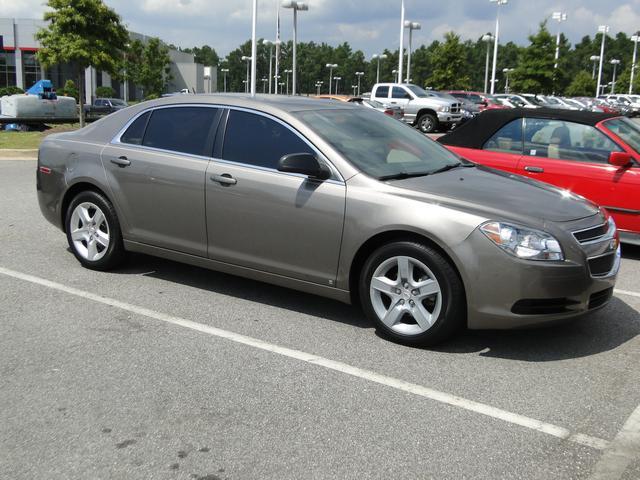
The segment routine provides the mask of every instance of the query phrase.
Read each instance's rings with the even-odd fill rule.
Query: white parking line
[[[631,296],[640,298],[640,293],[626,290],[615,289],[614,292],[615,294]]]
[[[609,441],[600,438],[573,432],[565,428],[457,396],[370,371],[301,351],[279,346],[236,333],[173,316],[92,293],[34,276],[0,267],[0,274],[42,286],[160,321],[179,326],[298,360],[369,381],[419,396],[444,404],[460,408],[553,436],[568,441],[604,451],[609,445]]]
[[[640,405],[632,414],[606,450],[599,461],[596,465],[590,480],[616,480],[621,478],[629,465],[635,460],[640,458]]]

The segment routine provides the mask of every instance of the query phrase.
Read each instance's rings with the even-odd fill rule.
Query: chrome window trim
[[[109,145],[131,148],[169,154],[189,157],[203,160],[221,162],[265,171],[276,172],[279,174],[308,178],[307,176],[299,174],[293,174],[286,172],[281,172],[275,169],[221,159],[210,156],[204,156],[140,145],[122,142],[121,138],[131,125],[134,122],[141,116],[147,113],[157,110],[169,108],[196,107],[212,108],[243,111],[249,113],[260,115],[275,121],[289,130],[311,148],[319,157],[323,161],[328,165],[332,172],[332,178],[324,181],[345,185],[345,181],[338,169],[333,164],[320,150],[305,137],[292,127],[285,122],[274,116],[260,111],[247,108],[219,104],[201,103],[195,103],[191,104],[175,104],[150,107],[139,112],[127,122],[124,126],[109,143]]]

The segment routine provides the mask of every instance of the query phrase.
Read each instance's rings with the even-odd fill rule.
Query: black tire
[[[372,253],[365,263],[361,272],[359,286],[359,296],[364,313],[370,319],[381,334],[399,343],[410,345],[430,346],[442,342],[466,325],[466,298],[463,285],[456,271],[445,257],[435,249],[419,243],[408,241],[401,241],[384,245]],[[372,278],[377,268],[386,261],[396,256],[406,256],[417,260],[426,266],[434,276],[440,287],[441,302],[440,313],[429,329],[420,333],[408,335],[393,330],[382,322],[375,310],[371,298],[370,289]]]
[[[101,194],[93,191],[86,191],[80,193],[73,198],[68,207],[65,218],[65,227],[68,243],[70,248],[79,262],[85,267],[89,269],[103,271],[109,270],[115,268],[123,261],[125,254],[120,226],[117,217],[115,210],[110,201]],[[72,238],[72,232],[75,228],[72,224],[73,211],[82,203],[89,203],[94,205],[102,211],[108,229],[109,239],[109,243],[100,259],[92,260],[85,258],[79,250]]]
[[[416,125],[417,129],[424,133],[432,133],[436,131],[439,126],[439,122],[436,116],[432,114],[428,113],[423,113],[417,120]]]

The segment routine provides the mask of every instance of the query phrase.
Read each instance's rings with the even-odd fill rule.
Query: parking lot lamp
[[[337,95],[339,92],[339,87],[338,89],[339,82],[342,78],[343,77],[336,76],[335,78],[334,76],[335,84],[335,94]]]
[[[277,94],[281,93],[281,90],[279,93],[278,85],[279,87],[279,79],[282,77],[279,75],[274,75],[275,85],[274,84],[275,90],[275,94]]]
[[[596,55],[594,55],[590,57],[590,61],[593,62],[592,76],[592,80],[596,78],[596,66],[598,62],[600,59],[600,57]]]
[[[224,68],[220,70],[223,74],[224,78],[224,93],[228,92],[227,91],[227,75],[229,71],[229,69],[228,68]]]
[[[251,61],[251,72],[250,91],[252,98],[256,93],[256,87],[257,65],[257,38],[256,34],[257,22],[257,10],[258,12],[257,1],[259,0],[253,0],[252,17],[252,32]]]
[[[286,94],[289,95],[289,77],[292,72],[292,70],[290,69],[285,69],[284,72],[286,75]]]
[[[380,83],[380,61],[387,58],[387,54],[374,54],[371,59],[377,59],[377,66],[376,83]]]
[[[507,4],[509,0],[490,0],[491,3],[496,3],[497,7],[496,25],[494,39],[494,46],[493,59],[492,74],[490,94],[491,92],[492,96],[495,92],[496,77],[497,61],[498,48],[499,38],[499,27],[500,7]]]
[[[611,84],[611,94],[615,94],[616,76],[617,71],[617,67],[620,63],[620,59],[612,59],[610,62],[614,67],[612,83]]]
[[[360,72],[362,71],[358,72],[354,72],[357,77],[357,96],[360,96],[361,86],[361,77],[364,76],[364,72]]]
[[[599,66],[597,84],[596,97],[600,95],[601,86],[602,78],[602,74],[604,57],[605,45],[606,37],[609,30],[609,26],[605,25],[598,26],[598,32],[602,34],[601,53],[600,51]]]
[[[330,69],[329,88],[329,94],[330,96],[332,92],[333,78],[333,69],[334,69],[338,67],[338,64],[328,64],[330,63],[326,64],[326,68],[328,68]]]
[[[248,87],[249,83],[250,75],[250,68],[252,57],[248,56],[242,56],[241,58],[242,60],[247,62],[246,73],[246,81],[242,83],[245,83],[245,93],[248,93],[249,91]]]
[[[321,87],[323,83],[322,81],[316,81],[315,85],[317,89],[317,95],[319,96],[321,93]]]
[[[273,42],[269,40],[263,40],[263,45],[267,46],[268,44],[269,48],[269,69],[268,82],[269,94],[271,94],[272,90],[272,68],[273,52],[273,48],[274,42]]]
[[[493,40],[493,35],[490,33],[486,33],[488,34],[483,35],[481,40],[487,44],[486,59],[485,70],[484,93],[488,93],[488,84],[489,72],[490,50],[491,43]]]
[[[515,70],[512,68],[505,68],[504,67],[503,72],[505,75],[505,94],[509,93],[509,73]]]
[[[267,93],[266,92],[266,86],[269,81],[269,79],[265,77],[264,76],[261,80],[263,83],[263,94]]]
[[[638,42],[640,39],[640,31],[634,34],[631,39],[634,43],[634,48],[632,62],[630,81],[629,90],[629,95],[633,94],[633,87],[635,76],[637,53]]]
[[[292,95],[296,95],[297,69],[297,11],[308,11],[308,6],[304,2],[300,2],[292,0],[286,0],[282,2],[282,7],[287,8],[293,9],[293,63],[292,61],[293,78]]]
[[[560,48],[561,32],[559,27],[556,40],[556,45],[555,58],[554,69],[558,69],[558,63]],[[567,20],[568,17],[566,13],[562,12],[553,12],[552,19],[557,21],[561,23]]]
[[[421,24],[417,22],[405,21],[405,28],[409,28],[409,39],[408,52],[407,67],[407,71],[406,75],[407,83],[409,83],[411,68],[412,41],[412,34],[413,30],[421,30]]]
[[[280,93],[282,94],[283,87],[285,86],[285,82],[281,82],[279,83],[280,87]]]
[[[401,12],[400,35],[399,57],[398,76],[398,83],[400,82],[403,76],[404,51],[404,41],[405,19],[405,5],[404,0],[401,0]]]
[[[399,79],[398,70],[395,69],[391,71],[394,76],[394,81],[395,83],[399,83]]]

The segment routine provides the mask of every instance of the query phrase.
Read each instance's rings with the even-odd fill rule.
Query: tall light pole
[[[560,48],[561,32],[559,27],[556,40],[556,45],[555,58],[554,69],[558,69],[558,64]],[[566,13],[562,12],[553,12],[552,19],[557,21],[560,23],[567,21],[568,17]]]
[[[504,67],[503,72],[505,75],[506,80],[505,81],[505,94],[509,93],[509,73],[515,70],[512,68],[505,68]]]
[[[223,74],[224,78],[224,93],[228,92],[227,91],[227,75],[229,71],[229,69],[228,68],[224,68],[220,70]]]
[[[253,0],[252,23],[252,34],[251,59],[251,70],[250,93],[253,98],[256,94],[256,87],[257,65],[257,37],[256,33],[257,23],[257,10],[258,12],[257,1],[259,0]]]
[[[600,54],[598,76],[597,83],[596,98],[600,95],[602,76],[605,46],[606,37],[609,30],[609,26],[605,25],[598,26],[598,32],[602,34],[601,53]]]
[[[411,65],[412,43],[412,34],[413,30],[421,30],[421,24],[417,22],[405,21],[405,28],[409,28],[409,44],[408,48],[407,71],[406,78],[408,84],[411,76],[410,74],[411,70]]]
[[[400,33],[399,60],[398,72],[398,84],[403,77],[404,49],[404,40],[405,18],[405,5],[404,0],[401,0],[401,10]]]
[[[640,31],[634,34],[631,39],[634,43],[634,50],[633,54],[631,72],[629,90],[629,95],[633,94],[633,88],[635,75],[636,65],[637,53],[638,41],[640,41]]]
[[[252,62],[252,57],[248,56],[242,56],[241,58],[242,60],[247,62],[246,75],[246,79],[244,83],[245,83],[245,93],[248,93],[249,91],[250,68],[251,60]]]
[[[376,83],[380,83],[380,61],[387,58],[387,54],[374,54],[371,59],[377,59],[377,68]]]
[[[289,77],[290,75],[293,71],[290,69],[285,69],[284,72],[286,75],[286,94],[289,95]]]
[[[399,83],[399,79],[398,70],[395,69],[391,71],[394,76],[394,81],[395,83]]]
[[[594,79],[595,81],[596,75],[596,66],[599,60],[600,60],[600,56],[596,55],[592,55],[590,58],[590,60],[593,64],[592,75],[592,79]]]
[[[364,72],[355,72],[355,74],[357,77],[357,94],[358,98],[360,96],[361,86],[361,77],[364,76]]]
[[[278,86],[280,85],[279,81],[281,77],[280,75],[274,75],[275,85],[274,84],[275,90],[275,94],[280,94],[282,93],[281,88],[279,92],[279,90]],[[284,85],[284,82],[283,83]]]
[[[268,82],[269,94],[273,93],[272,92],[272,68],[273,52],[273,48],[274,42],[273,42],[269,40],[264,40],[262,45],[268,45],[269,47],[269,69]]]
[[[286,0],[282,2],[282,7],[287,8],[293,9],[293,60],[292,64],[293,76],[293,80],[292,95],[296,96],[297,72],[297,11],[308,11],[308,6],[304,2],[300,2],[293,0]]]
[[[269,79],[264,77],[261,80],[263,84],[263,94],[266,93],[266,86],[269,81]]]
[[[499,25],[500,7],[507,4],[509,0],[490,0],[491,3],[496,3],[497,7],[496,26],[494,38],[494,46],[493,59],[492,74],[490,94],[491,92],[492,96],[495,92],[496,77],[497,61],[498,48],[499,40]]]
[[[336,76],[335,78],[334,76],[335,84],[335,94],[337,95],[339,92],[338,86],[339,82],[342,78],[343,77]]]
[[[354,97],[358,95],[356,94],[357,90],[357,85],[352,85],[351,87],[353,91],[353,95]]]
[[[338,64],[328,64],[330,63],[326,64],[326,68],[328,68],[330,69],[329,88],[329,94],[330,96],[332,92],[333,78],[333,69],[338,68]]]
[[[283,87],[285,86],[285,82],[281,82],[279,83],[280,87],[280,93],[282,94]]]
[[[275,70],[274,77],[276,80],[275,89],[276,95],[278,92],[278,79],[280,78],[279,69],[279,64],[281,44],[280,31],[280,2],[276,0],[276,28],[275,47],[276,45],[275,54]]]
[[[493,40],[493,36],[490,32],[482,36],[481,40],[487,44],[486,59],[485,70],[484,93],[487,94],[488,92],[489,67],[490,55],[490,47]]]
[[[317,89],[317,95],[319,96],[321,93],[321,87],[323,83],[322,81],[316,81],[315,85]]]
[[[616,76],[617,71],[617,67],[620,63],[620,59],[613,59],[609,62],[614,66],[613,77],[611,87],[611,94],[615,94]]]

